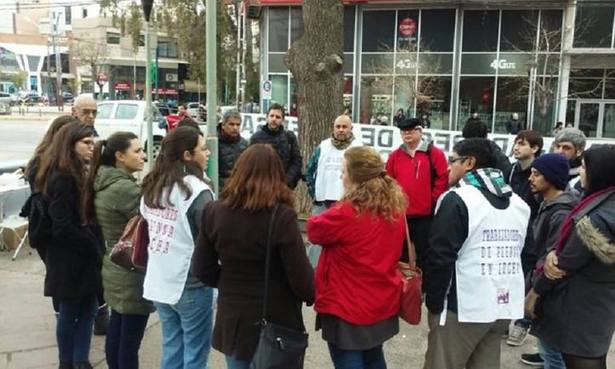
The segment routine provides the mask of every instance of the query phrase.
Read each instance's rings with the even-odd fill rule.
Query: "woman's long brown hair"
[[[221,197],[226,205],[232,208],[238,208],[253,211],[271,208],[278,202],[292,207],[294,202],[293,192],[287,185],[282,163],[278,155],[269,144],[253,144],[240,155],[222,192]]]

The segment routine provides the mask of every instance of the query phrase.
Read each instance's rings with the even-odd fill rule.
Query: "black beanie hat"
[[[565,190],[569,181],[569,164],[567,159],[563,155],[554,153],[548,153],[540,156],[533,161],[532,166],[534,168],[538,171],[555,187],[561,190]]]

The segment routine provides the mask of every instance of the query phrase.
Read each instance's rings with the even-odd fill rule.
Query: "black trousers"
[[[429,237],[432,220],[432,216],[418,217],[412,216],[408,216],[407,221],[409,229],[410,238],[415,246],[417,257],[417,264],[422,270],[424,266],[425,254],[429,246]],[[402,254],[401,261],[408,262],[408,251],[405,239],[402,248]]]

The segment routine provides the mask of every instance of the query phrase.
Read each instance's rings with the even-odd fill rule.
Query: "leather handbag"
[[[289,328],[273,323],[267,321],[267,304],[270,266],[271,252],[271,237],[274,218],[278,207],[277,204],[273,211],[269,225],[266,246],[265,280],[264,287],[262,317],[260,323],[261,329],[258,344],[250,365],[250,369],[302,369],[305,355],[305,351],[308,345],[308,336],[307,332]]]
[[[421,320],[422,290],[421,292],[422,280],[422,270],[416,264],[416,251],[409,235],[409,230],[406,222],[406,244],[408,248],[409,262],[407,263],[399,261],[398,266],[398,270],[402,280],[401,293],[401,302],[400,306],[399,317],[408,323],[414,325],[418,325]]]
[[[145,271],[147,263],[147,249],[149,242],[148,226],[146,221],[141,215],[137,215],[129,220],[118,242],[115,244],[110,253],[110,257],[111,261],[118,265],[130,270],[134,270]]]

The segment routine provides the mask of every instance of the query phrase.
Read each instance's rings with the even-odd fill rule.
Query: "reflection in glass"
[[[550,10],[541,10],[540,19],[541,31],[539,34],[539,50],[544,51],[559,51],[561,48],[561,38],[562,18],[563,14],[562,10],[556,9]]]
[[[602,87],[603,79],[599,78],[569,78],[569,96],[576,98],[601,98],[602,94]]]
[[[497,49],[498,28],[499,18],[499,11],[464,11],[463,30],[463,51],[496,51]]]
[[[495,118],[494,133],[506,133],[505,123],[510,120],[513,113],[517,113],[521,122],[527,127],[527,118],[526,120],[529,83],[529,78],[498,77],[496,109]]]
[[[400,77],[395,77],[395,91],[393,109],[395,113],[400,109],[404,109],[404,115],[407,117],[414,117],[414,103],[416,94],[415,77],[405,76]]]
[[[293,7],[290,11],[291,19],[291,44],[301,37],[303,34],[304,27],[302,15],[302,8]]]
[[[538,26],[538,10],[504,10],[502,13],[500,51],[529,51],[533,50],[536,39],[536,34]]]
[[[576,13],[573,47],[610,47],[613,28],[614,14],[612,7],[589,7],[577,6]]]
[[[558,77],[538,77],[536,81],[534,94],[535,94],[533,121],[533,129],[544,135],[548,135],[552,130],[556,117],[557,91],[558,81]]]
[[[381,54],[362,54],[361,71],[364,74],[392,74],[393,70],[394,53],[383,53]]]
[[[440,54],[442,53],[435,54],[429,53],[425,53],[421,52],[419,55],[419,74],[452,74],[453,55],[452,53]]]
[[[268,8],[269,22],[268,37],[269,51],[274,52],[284,52],[288,50],[289,13],[288,8],[283,7],[279,8],[275,7]]]
[[[389,125],[391,114],[393,77],[387,76],[372,76],[361,78],[361,90],[360,123],[373,124]]]
[[[462,54],[462,59],[461,74],[474,74],[495,75],[498,63],[497,54],[493,53],[494,54]]]
[[[577,101],[574,99],[568,99],[567,101],[566,114],[566,119],[564,123],[564,126],[570,124],[574,125],[575,119],[576,105]]]
[[[376,52],[381,51],[392,52],[394,49],[395,23],[395,11],[365,11],[363,14],[363,32],[362,51],[367,52]]]
[[[599,111],[599,103],[580,103],[579,122],[579,129],[585,133],[586,137],[596,137],[598,123]]]
[[[480,119],[491,129],[491,125],[493,116],[493,94],[495,77],[460,77],[459,107],[458,130],[462,129],[465,123],[472,113],[477,113]]]
[[[352,102],[353,92],[353,77],[351,76],[346,76],[344,77],[343,88],[343,100],[344,110],[349,109],[349,113],[351,114],[352,112],[352,108],[353,100]]]
[[[344,6],[344,27],[343,31],[344,33],[344,52],[351,52],[354,50],[355,22],[355,6]]]
[[[420,47],[421,51],[453,51],[455,30],[455,9],[434,9],[432,10],[422,10],[421,17],[421,34]]]
[[[603,125],[602,138],[615,138],[615,104],[611,103],[606,103],[604,106],[604,116]]]
[[[452,79],[451,77],[434,76],[419,77],[418,86],[418,91],[416,101],[416,116],[419,117],[425,116],[430,123],[430,127],[434,129],[449,129],[450,123],[450,98]]]

